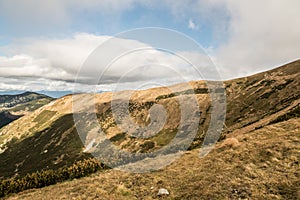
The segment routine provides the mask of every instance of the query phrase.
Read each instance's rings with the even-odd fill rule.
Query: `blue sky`
[[[176,50],[179,53],[203,66],[207,64],[203,54],[213,60],[214,65],[223,80],[248,75],[273,68],[294,60],[299,59],[300,45],[300,33],[299,20],[300,0],[290,0],[288,4],[282,1],[256,0],[250,2],[222,0],[180,0],[176,1],[166,0],[141,0],[92,0],[83,2],[78,0],[53,0],[49,1],[29,0],[0,0],[0,91],[32,90],[39,91],[69,91],[74,84],[75,78],[78,71],[91,52],[108,39],[125,31],[147,27],[155,27],[172,30],[188,37],[203,47],[204,52],[194,52],[188,49],[184,41],[167,35],[158,36],[151,41],[151,37],[144,33],[142,41],[136,37],[126,38],[117,42],[115,48],[123,48],[128,50],[134,47],[147,46],[151,47],[161,43],[167,43],[172,50],[172,46],[183,47]],[[114,69],[108,77],[115,81],[123,76],[120,72],[130,71],[136,59],[140,65],[146,64],[150,60],[177,67],[180,73],[191,72],[186,64],[186,69],[182,68],[183,64],[171,55],[160,52],[149,52],[131,60],[125,59],[122,64]],[[153,76],[147,74],[148,78],[143,76],[139,77],[130,77],[130,81],[139,83]],[[104,82],[101,86],[107,91],[114,87]],[[85,81],[94,75],[85,71]],[[81,83],[80,88],[90,88],[87,82]],[[161,80],[167,72],[158,69],[157,73],[162,75]],[[112,52],[113,48],[106,52]],[[217,72],[211,69],[211,73]]]
[[[216,46],[221,42],[222,37],[217,40],[217,36],[214,39],[213,26],[210,21],[199,21],[196,16],[186,16],[182,18],[177,17],[173,15],[167,7],[159,8],[151,8],[142,5],[138,5],[119,13],[103,14],[101,12],[93,11],[89,12],[85,10],[81,11],[74,11],[70,13],[72,19],[70,23],[65,24],[62,26],[59,24],[52,24],[52,26],[47,27],[47,20],[45,20],[45,24],[38,26],[28,27],[29,23],[26,26],[22,27],[24,24],[22,20],[14,23],[7,17],[0,18],[0,28],[1,32],[0,45],[7,45],[11,39],[21,37],[39,37],[60,38],[67,37],[73,33],[79,33],[84,32],[99,35],[113,35],[132,29],[146,27],[160,27],[175,30],[183,33],[191,37],[205,47]],[[189,21],[192,21],[196,26],[194,30],[188,27]]]

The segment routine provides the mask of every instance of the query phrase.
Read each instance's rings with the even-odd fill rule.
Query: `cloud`
[[[291,0],[287,3],[279,0],[254,0],[250,2],[229,0],[180,0],[176,1],[166,0],[161,1],[155,0],[146,0],[142,1],[132,0],[105,0],[101,1],[95,0],[86,1],[72,0],[54,0],[50,1],[28,0],[0,0],[0,16],[7,20],[11,27],[20,27],[34,32],[37,28],[44,29],[58,27],[64,28],[78,20],[77,14],[81,12],[93,12],[102,13],[104,17],[111,14],[120,15],[124,12],[139,6],[155,9],[163,7],[174,16],[174,19],[184,23],[188,22],[188,28],[196,30],[199,26],[213,29],[214,38],[218,39],[217,45],[209,48],[220,69],[224,79],[243,76],[274,67],[295,59],[299,59],[300,45],[300,29],[298,25],[300,17],[300,0]],[[6,56],[0,57],[0,71],[1,77],[18,78],[22,77],[39,78],[58,81],[57,83],[71,83],[80,67],[93,50],[104,41],[110,38],[110,36],[99,36],[92,34],[81,33],[62,39],[53,39],[49,38],[39,39],[35,38],[29,39],[15,39],[8,45],[0,49]],[[158,70],[156,63],[166,66],[176,66],[178,72],[188,75],[191,68],[175,56],[152,49],[150,45],[131,40],[118,40],[116,47],[121,47],[119,51],[125,51],[131,47],[146,47],[150,49],[145,52],[136,52],[121,58],[111,66],[103,80],[106,85],[119,80],[123,75],[128,74],[122,81],[133,82],[139,79],[150,80],[156,77],[168,77],[169,72],[166,68]],[[96,78],[94,69],[95,66],[103,70],[101,63],[95,62],[84,70],[81,78],[82,84]],[[192,52],[177,52],[184,54],[190,59],[200,60],[206,63],[202,59],[202,55],[196,55]],[[115,49],[111,48],[105,54],[114,53]],[[140,68],[136,71],[136,66],[146,66]],[[210,65],[203,64],[208,70]],[[150,70],[150,65],[157,70]]]
[[[249,75],[258,72],[270,69],[300,58],[299,56],[300,48],[300,26],[298,26],[300,17],[300,1],[296,0],[292,0],[288,3],[278,0],[257,0],[249,1],[223,0],[198,0],[178,1],[164,0],[161,4],[167,7],[176,18],[180,20],[188,21],[188,27],[191,29],[195,28],[195,20],[199,25],[212,29],[213,39],[216,43],[212,48],[211,52],[221,71],[224,78],[227,79]],[[152,4],[159,4],[156,1]]]
[[[216,51],[216,56],[218,60],[223,66],[222,70],[227,77],[233,77],[242,76],[256,72],[269,69],[299,58],[300,46],[300,26],[298,26],[300,17],[300,1],[296,0],[292,0],[288,3],[278,0],[270,1],[266,0],[243,1],[232,1],[218,0],[219,3],[223,3],[225,7],[228,11],[231,19],[228,26],[229,38]]]
[[[67,11],[66,5],[59,0],[44,1],[34,0],[0,0],[0,17],[5,20],[10,25],[6,27],[12,32],[17,34],[21,30],[23,35],[26,32],[35,31],[39,31],[44,29],[45,32],[53,28],[61,28],[71,21],[70,15]]]
[[[90,0],[86,1],[76,0],[47,0],[43,1],[37,0],[0,0],[0,17],[9,24],[6,28],[5,32],[24,35],[28,32],[32,34],[64,33],[75,27],[81,26],[78,21],[88,24],[92,23],[88,19],[90,20],[89,15],[93,16],[97,15],[101,19],[107,19],[107,22],[117,19],[113,24],[119,24],[118,20],[125,12],[133,10],[138,7],[149,9],[165,9],[173,15],[175,20],[186,22],[189,18],[194,17],[202,23],[207,20],[211,19],[215,22],[219,21],[224,18],[214,13],[219,13],[222,11],[213,3],[213,0],[206,1],[200,0],[180,0],[176,1],[168,0],[164,0],[160,1],[156,0]],[[118,16],[116,18],[111,16]],[[218,26],[220,28],[220,22]],[[215,11],[217,8],[218,12]]]
[[[98,36],[91,34],[82,33],[78,33],[69,38],[59,39],[30,39],[26,38],[14,40],[11,44],[2,48],[5,53],[10,56],[16,55],[25,54],[35,59],[44,60],[49,63],[46,66],[40,65],[42,67],[51,67],[56,69],[60,69],[69,74],[74,74],[83,63],[88,56],[95,48],[106,40],[110,38],[109,36]]]
[[[91,11],[102,12],[103,14],[107,14],[110,12],[118,12],[129,9],[137,1],[133,0],[123,0],[119,1],[113,0],[90,0],[86,1],[74,0],[47,0],[43,1],[37,0],[0,0],[0,5],[1,15],[12,21],[10,22],[15,22],[19,24],[21,22],[25,22],[30,23],[26,20],[32,20],[29,22],[47,23],[52,22],[59,23],[59,22],[63,23],[69,20],[72,16],[72,12],[88,10]]]
[[[132,39],[118,38],[113,38],[109,36],[97,36],[92,34],[82,33],[78,33],[70,38],[60,39],[17,39],[7,46],[0,48],[7,56],[0,57],[0,76],[3,80],[0,89],[7,88],[15,89],[33,88],[41,90],[52,90],[56,88],[60,90],[71,86],[76,86],[78,90],[91,91],[91,87],[99,84],[104,88],[111,88],[115,87],[116,83],[121,84],[123,89],[135,88],[147,82],[160,82],[165,85],[193,79],[200,79],[201,77],[195,73],[195,69],[187,60],[197,64],[204,71],[208,72],[211,65],[207,56],[198,52],[179,51],[172,53],[167,52],[154,48],[150,45]],[[23,84],[25,79],[28,84]],[[10,86],[13,82],[16,86]],[[43,83],[38,84],[39,80]]]
[[[54,68],[47,59],[43,58],[44,59],[36,59],[30,56],[26,55],[15,55],[17,56],[9,57],[0,57],[0,71],[1,77],[41,77],[55,79],[62,78],[66,80],[68,80],[72,79],[73,75],[69,74],[65,70],[57,68]]]
[[[0,77],[0,92],[9,91],[64,91],[68,92],[71,91],[78,92],[111,91],[114,87],[114,85],[96,85],[98,86],[93,85],[78,83],[67,82],[62,80],[56,80],[44,78],[21,77]]]
[[[192,19],[189,19],[188,24],[188,28],[192,30],[197,30],[198,28],[195,23],[194,23]]]

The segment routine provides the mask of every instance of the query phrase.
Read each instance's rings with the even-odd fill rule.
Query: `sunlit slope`
[[[258,130],[251,131],[247,134],[241,134],[234,138],[229,138],[221,142],[204,158],[199,158],[199,150],[193,150],[188,152],[182,157],[171,165],[160,171],[142,174],[128,173],[116,170],[110,170],[103,172],[97,173],[92,176],[55,185],[40,189],[30,190],[11,196],[9,199],[72,199],[159,199],[157,193],[159,188],[166,188],[171,194],[164,199],[300,199],[299,189],[300,185],[299,161],[300,151],[300,119],[297,118],[267,126]]]

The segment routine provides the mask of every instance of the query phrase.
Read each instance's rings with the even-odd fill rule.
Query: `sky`
[[[244,76],[267,70],[298,59],[300,50],[300,0],[254,0],[250,1],[226,0],[93,0],[82,1],[78,0],[0,0],[0,94],[19,91],[40,91],[56,96],[74,91],[82,92],[119,90],[126,89],[140,89],[198,79],[216,79],[225,80]]]

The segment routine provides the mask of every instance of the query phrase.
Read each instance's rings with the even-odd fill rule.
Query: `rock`
[[[169,195],[169,193],[167,189],[161,188],[160,190],[159,188],[158,195],[158,196]]]

